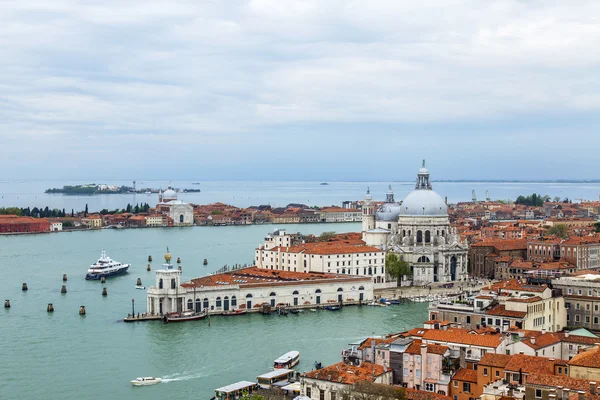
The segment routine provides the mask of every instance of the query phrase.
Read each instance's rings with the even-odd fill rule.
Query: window
[[[319,390],[319,400],[325,400],[325,391],[323,390]]]
[[[310,387],[306,387],[306,395],[307,397],[311,397],[311,389]]]
[[[175,279],[171,279],[171,289],[176,289],[176,281]]]
[[[558,367],[558,374],[562,374],[562,367]]]
[[[576,303],[576,310],[579,310],[580,308],[580,304],[578,303]]]
[[[598,324],[599,322],[599,318],[598,317],[594,317],[594,324]]]
[[[471,320],[471,317],[470,316],[466,316],[466,323],[469,324],[470,324]]]
[[[420,378],[421,376],[421,370],[417,370],[415,371],[416,375],[416,378]]]
[[[500,377],[500,372],[501,371],[497,370],[495,372],[495,377],[498,378]]]
[[[567,302],[565,302],[565,308],[570,309],[571,304]]]
[[[330,394],[330,400],[336,400],[336,392],[333,392],[333,390]]]
[[[470,393],[470,383],[464,382],[463,383],[463,392]]]
[[[536,389],[535,392],[535,398],[542,398],[542,390],[540,389]]]
[[[222,298],[218,297],[216,299],[216,307],[218,308],[222,306],[221,299]]]
[[[488,376],[488,368],[483,368],[483,376]]]
[[[408,368],[404,368],[404,376],[408,376]]]
[[[426,381],[425,386],[425,390],[431,392],[432,392],[436,389],[434,389],[434,384],[432,383],[427,383]]]
[[[589,311],[590,309],[590,304],[586,304],[586,311]]]
[[[408,354],[404,354],[404,362],[408,362],[409,360],[409,356]]]
[[[580,322],[580,317],[581,316],[577,315],[575,317],[575,322]]]
[[[458,388],[458,381],[454,380],[453,382],[453,386],[457,388]]]

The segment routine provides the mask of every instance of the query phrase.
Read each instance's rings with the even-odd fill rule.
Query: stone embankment
[[[379,289],[375,289],[374,293],[377,298],[383,297],[389,299],[407,299],[416,297],[420,297],[432,295],[447,296],[456,296],[469,291],[477,291],[491,283],[488,281],[471,281],[467,282],[456,282],[452,288],[447,288],[441,287],[441,284],[437,284],[429,286],[406,286],[391,288]]]

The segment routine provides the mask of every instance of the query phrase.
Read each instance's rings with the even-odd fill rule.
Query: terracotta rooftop
[[[562,375],[554,375],[531,373],[527,378],[526,386],[533,385],[554,388],[561,386],[562,388],[580,391],[580,390],[588,392],[590,387],[589,385],[590,381],[584,379],[574,378]]]
[[[413,389],[407,388],[404,389],[407,400],[449,400],[452,398],[445,395]]]
[[[527,239],[495,239],[493,240],[486,240],[475,243],[470,246],[475,247],[494,247],[497,251],[520,250],[527,250]]]
[[[469,333],[469,330],[456,328],[445,330],[447,331],[433,329],[426,332],[423,336],[423,340],[428,342],[433,341],[447,343],[467,344],[484,347],[497,348],[502,343],[503,339],[502,335],[495,335],[489,334],[481,335]]]
[[[477,371],[472,369],[460,368],[452,378],[452,380],[471,382],[477,383]]]
[[[374,378],[384,374],[384,370],[383,366],[366,362],[362,362],[360,366],[351,365],[343,362],[339,363],[306,373],[303,375],[307,378],[344,384],[354,384],[363,381],[374,382]]]
[[[371,348],[373,341],[375,346],[385,343],[391,343],[397,339],[396,337],[391,337],[393,338],[369,338],[367,339],[360,345],[359,350],[368,349],[366,348]]]
[[[537,296],[530,296],[532,297],[520,298],[510,298],[505,301],[509,302],[526,303],[532,303],[537,302],[542,300],[541,297]]]
[[[508,310],[505,309],[505,305],[498,305],[491,309],[486,312],[487,315],[500,316],[518,318],[522,318],[526,316],[527,312]]]
[[[524,337],[520,342],[534,349],[538,349],[553,345],[561,342],[561,338],[553,333],[546,333],[541,335],[535,336],[535,339],[533,340],[529,337]]]
[[[503,368],[509,363],[511,359],[511,355],[501,354],[487,353],[480,359],[479,365],[494,367]]]
[[[286,247],[282,246],[275,247],[267,251],[275,252],[290,253],[299,253],[319,255],[345,254],[368,253],[376,253],[382,256],[384,252],[378,248],[364,245],[354,240],[340,240],[338,241],[317,242],[311,243],[306,243],[295,246]]]
[[[521,372],[528,374],[534,373],[541,374],[554,374],[554,364],[564,364],[561,362],[557,362],[549,358],[539,357],[520,354],[516,354],[511,356],[509,363],[504,367],[505,371],[516,372]]]
[[[534,292],[542,292],[548,287],[545,285],[530,285],[521,283],[518,279],[513,279],[511,280],[502,281],[491,285],[490,287],[485,287],[484,290],[504,290]]]
[[[197,287],[237,285],[241,287],[252,287],[282,285],[297,284],[306,284],[307,281],[332,280],[346,281],[351,280],[363,281],[371,279],[368,277],[356,277],[345,275],[332,274],[311,272],[307,273],[275,270],[266,269],[255,267],[249,267],[228,272],[206,276],[199,278],[195,278],[188,282],[182,283],[180,286],[190,288]]]
[[[571,366],[585,367],[592,368],[600,368],[600,345],[591,349],[582,352],[578,354],[571,359],[568,364]],[[600,338],[596,340],[600,343]]]

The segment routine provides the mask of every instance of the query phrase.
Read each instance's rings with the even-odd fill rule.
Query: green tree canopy
[[[408,263],[400,259],[399,255],[391,252],[386,255],[385,264],[386,271],[388,275],[396,279],[399,286],[402,277],[410,274],[410,267]]]
[[[319,237],[320,240],[323,241],[328,241],[334,238],[334,237],[336,233],[332,231],[328,231],[330,232],[323,232]]]
[[[556,224],[548,229],[546,232],[549,235],[557,236],[563,238],[567,238],[568,236],[568,228],[566,224]]]

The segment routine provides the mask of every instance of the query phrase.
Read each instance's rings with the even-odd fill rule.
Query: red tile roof
[[[526,316],[527,312],[516,311],[508,310],[505,309],[505,305],[498,305],[493,308],[487,311],[486,313],[487,315],[500,316],[518,318],[522,318]]]
[[[592,368],[600,368],[600,345],[591,349],[582,352],[578,354],[571,359],[568,364],[571,366],[585,367]],[[600,343],[600,338],[596,340]]]
[[[516,354],[511,356],[509,363],[504,367],[505,371],[516,372],[522,372],[528,374],[534,373],[541,374],[554,374],[554,365],[557,364],[556,361],[548,358],[532,356],[521,354]],[[562,364],[560,361],[558,364]]]
[[[503,339],[502,335],[489,334],[481,335],[469,333],[469,330],[456,328],[445,330],[447,331],[433,329],[426,332],[423,336],[423,340],[428,342],[433,341],[447,343],[467,344],[484,347],[497,348],[502,343]]]
[[[360,366],[353,365],[342,362],[339,363],[306,373],[303,375],[307,378],[345,384],[352,384],[363,381],[374,382],[375,378],[385,373],[383,366],[366,362],[362,362]]]
[[[472,369],[460,368],[452,378],[452,380],[460,381],[473,382],[477,383],[477,371]]]
[[[486,366],[494,367],[503,368],[510,362],[512,356],[504,354],[487,353],[480,359],[479,365]]]
[[[404,389],[407,400],[449,400],[452,398],[445,395],[413,389],[407,388]]]
[[[531,373],[527,378],[526,386],[533,385],[554,388],[561,386],[562,388],[580,391],[589,391],[590,386],[589,385],[590,381],[583,379],[569,377],[562,375],[554,375]]]

